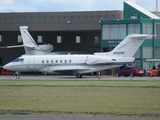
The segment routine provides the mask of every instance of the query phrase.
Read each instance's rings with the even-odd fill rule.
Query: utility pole
[[[156,15],[158,15],[158,0],[156,0]]]

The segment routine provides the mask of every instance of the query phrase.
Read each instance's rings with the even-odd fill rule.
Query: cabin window
[[[11,62],[19,62],[19,58],[16,58],[16,59]]]
[[[71,63],[71,60],[68,61]]]
[[[46,62],[49,63],[48,59]]]
[[[17,37],[17,42],[20,43],[22,42],[22,37],[23,36],[19,35]]]
[[[58,60],[56,60],[56,63],[58,63]]]
[[[42,63],[44,63],[44,60],[42,60]]]
[[[67,63],[67,60],[65,60],[65,63]]]
[[[63,42],[62,37],[63,36],[57,36],[57,43],[62,43]]]
[[[24,60],[24,58],[16,58],[16,59],[11,62],[23,62]]]
[[[24,58],[20,58],[19,61],[22,62],[24,61]]]
[[[0,35],[0,42],[2,42],[2,35]]]
[[[60,60],[60,63],[62,63],[62,60]]]
[[[36,42],[41,43],[43,42],[43,36],[40,35],[37,37],[38,41]]]
[[[53,63],[53,60],[51,60],[51,63]]]
[[[82,41],[81,42],[81,37],[80,36],[76,36],[76,43],[81,43]]]

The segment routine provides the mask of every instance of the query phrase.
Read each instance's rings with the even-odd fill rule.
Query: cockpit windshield
[[[23,62],[24,60],[24,58],[16,58],[16,59],[11,62]]]

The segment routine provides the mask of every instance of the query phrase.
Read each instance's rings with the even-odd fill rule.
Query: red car
[[[139,68],[131,67],[126,67],[122,69],[117,71],[116,74],[117,77],[122,76],[128,76],[132,77],[137,76],[143,76],[144,74],[144,70]]]
[[[2,75],[13,75],[13,72],[6,70],[2,68],[1,71],[0,75],[1,74]]]

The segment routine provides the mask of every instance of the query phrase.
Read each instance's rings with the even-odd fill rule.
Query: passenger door
[[[30,58],[29,59],[29,70],[34,71],[35,69],[35,59],[36,58],[32,57]]]

